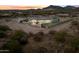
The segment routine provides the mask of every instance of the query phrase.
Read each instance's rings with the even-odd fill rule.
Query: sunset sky
[[[0,0],[0,9],[27,9],[36,8],[40,8],[45,7],[49,5],[58,5],[62,6],[67,5],[79,5],[79,0]]]

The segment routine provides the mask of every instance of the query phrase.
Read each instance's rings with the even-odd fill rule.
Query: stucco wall
[[[52,20],[37,20],[33,19],[33,20],[28,21],[31,22],[32,25],[36,25],[36,22],[38,22],[38,24],[49,23],[51,23]]]

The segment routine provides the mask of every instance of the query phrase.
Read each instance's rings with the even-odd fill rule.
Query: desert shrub
[[[27,36],[25,32],[21,31],[17,31],[19,30],[15,31],[15,33],[11,36],[10,40],[1,48],[4,49],[9,50],[11,52],[23,52],[22,48],[24,48],[22,47],[28,43],[28,41]]]
[[[47,48],[43,47],[39,47],[37,50],[39,51],[36,52],[42,53],[46,53],[47,52]]]
[[[9,52],[22,52],[22,46],[15,40],[11,40],[7,42],[2,48],[4,50],[9,50]]]
[[[59,31],[61,32],[56,32],[54,36],[54,40],[55,39],[57,43],[64,43],[65,41],[65,37],[66,39],[67,33],[64,31]]]
[[[71,26],[70,27],[73,31],[75,33],[79,33],[79,22],[75,20],[71,22]]]
[[[66,44],[64,47],[64,53],[71,53],[75,52],[75,49],[70,45]]]
[[[11,30],[8,26],[0,25],[0,31],[4,31]]]
[[[2,38],[6,37],[6,33],[4,31],[0,31],[0,38]]]
[[[43,34],[45,33],[41,31],[41,32],[36,33],[41,36],[45,35]]]
[[[75,20],[76,21],[72,21],[71,24],[72,26],[76,26],[79,25],[79,22]]]
[[[34,49],[32,49],[33,54],[34,53],[44,53],[48,52],[47,48],[43,47],[38,47]]]
[[[70,53],[75,52],[79,52],[79,37],[73,36],[71,37],[73,38],[69,38],[68,40],[69,41],[65,43],[64,48],[64,52],[67,52],[65,53],[69,52]]]
[[[39,32],[34,35],[34,40],[37,42],[41,42],[43,39],[44,33],[43,32]]]
[[[8,31],[12,30],[7,26],[0,25],[0,38],[3,38],[7,36],[7,31]]]
[[[73,37],[73,40],[71,42],[71,46],[75,49],[75,53],[77,50],[79,53],[79,37]]]
[[[22,45],[26,45],[28,43],[28,39],[27,36],[25,36],[21,38],[17,41]]]
[[[53,35],[57,32],[53,30],[50,30],[48,33],[48,34]]]
[[[28,43],[28,37],[26,33],[22,31],[18,30],[14,32],[16,33],[10,38],[13,40],[17,40],[20,44],[24,45]]]
[[[35,36],[34,37],[34,41],[39,42],[43,41],[42,40],[42,37],[41,37],[37,35]]]
[[[29,32],[28,35],[29,37],[33,37],[35,35],[31,32]]]
[[[45,28],[47,27],[43,24],[41,24],[42,29],[43,28]]]
[[[42,46],[37,46],[27,45],[24,51],[28,53],[44,53],[48,52],[48,49],[46,47]]]

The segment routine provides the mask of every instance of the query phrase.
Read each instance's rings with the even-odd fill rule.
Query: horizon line
[[[40,9],[48,6],[45,5],[31,5],[33,6],[29,5],[24,6],[26,5],[22,6],[24,5],[0,5],[0,10],[13,10],[13,9],[17,10],[21,10],[34,9]],[[63,6],[59,5],[52,5],[55,6],[59,6],[63,7],[68,6],[72,6],[79,7],[79,5],[61,5]],[[49,6],[50,6],[50,5],[49,4]]]

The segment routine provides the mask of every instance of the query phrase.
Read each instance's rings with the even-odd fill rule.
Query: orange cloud
[[[30,9],[41,8],[44,7],[40,5],[38,6],[14,6],[4,5],[0,5],[0,10],[9,10],[16,9],[21,10]]]

